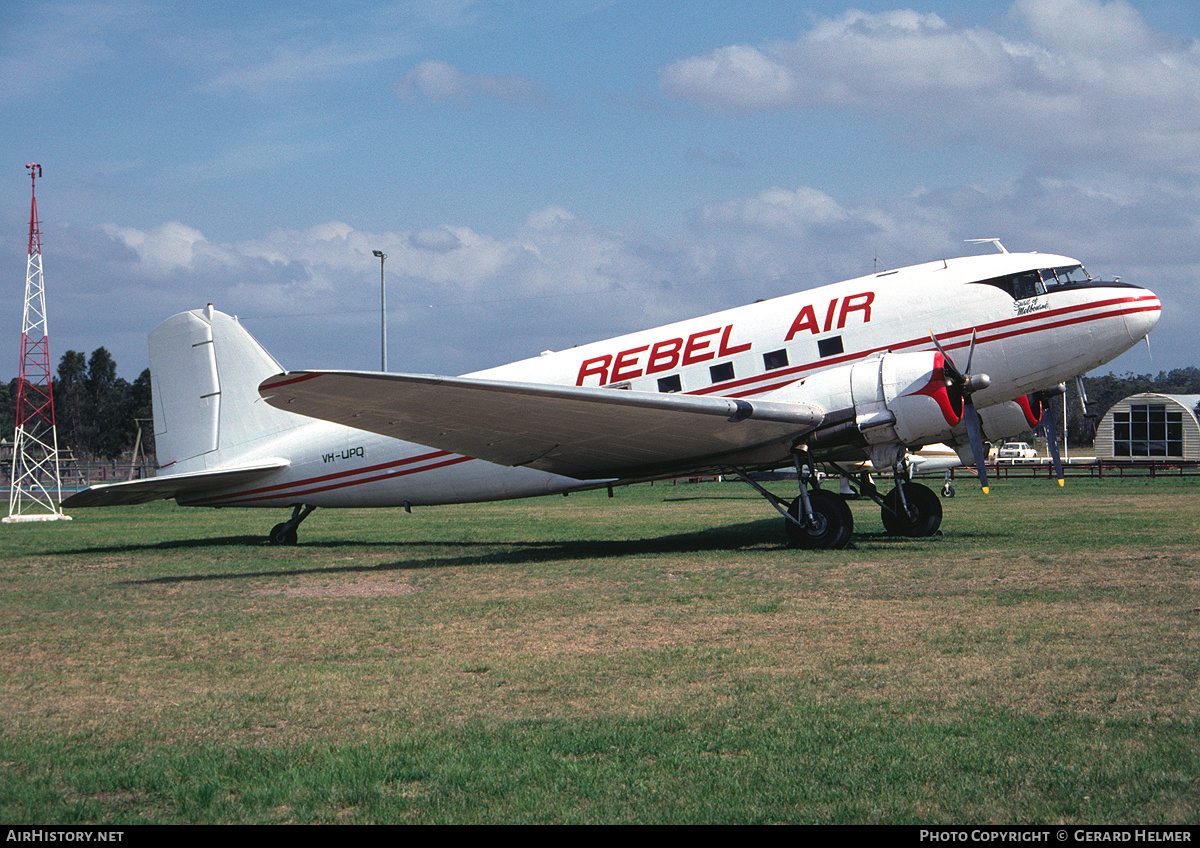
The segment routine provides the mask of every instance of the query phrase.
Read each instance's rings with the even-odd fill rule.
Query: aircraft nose
[[[1124,315],[1126,325],[1131,341],[1136,342],[1147,336],[1157,323],[1161,314],[1161,304],[1158,297],[1151,291],[1147,289],[1137,288],[1127,302],[1128,306]]]

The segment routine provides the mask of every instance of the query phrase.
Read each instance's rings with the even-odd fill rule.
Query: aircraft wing
[[[106,484],[98,484],[76,492],[63,500],[60,506],[69,508],[110,506],[138,504],[162,499],[194,497],[205,492],[216,491],[255,480],[288,465],[286,460],[281,459],[256,465],[189,473],[161,475],[151,478]]]
[[[784,460],[793,439],[817,427],[825,412],[810,404],[777,403],[726,398],[462,378],[359,372],[300,371],[278,375],[263,382],[258,390],[272,407],[508,466],[524,466],[586,480],[680,473],[721,464],[722,459],[764,454],[763,462]]]

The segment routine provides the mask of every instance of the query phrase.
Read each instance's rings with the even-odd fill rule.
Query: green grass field
[[[660,485],[508,503],[403,510],[317,511],[302,527],[298,547],[273,547],[260,541],[286,511],[186,510],[168,504],[75,512],[73,522],[0,527],[0,817],[4,822],[831,823],[1195,823],[1200,821],[1200,478],[1071,481],[1064,491],[1044,480],[999,481],[987,497],[963,482],[945,508],[944,537],[908,541],[885,538],[875,505],[855,502],[858,550],[804,553],[783,548],[781,519],[743,484]]]

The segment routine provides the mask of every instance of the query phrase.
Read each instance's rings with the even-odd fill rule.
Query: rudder
[[[235,462],[265,438],[300,424],[296,416],[267,406],[258,395],[259,382],[284,370],[235,319],[208,306],[204,309],[180,313],[166,320],[149,335],[149,349],[156,445],[159,467],[175,473],[215,468]]]

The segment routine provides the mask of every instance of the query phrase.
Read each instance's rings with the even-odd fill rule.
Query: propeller
[[[1082,374],[1075,377],[1077,392],[1081,407],[1081,411],[1090,428],[1090,435],[1094,439],[1096,435],[1098,417],[1092,410],[1091,404],[1089,402],[1083,376]]]
[[[965,369],[961,372],[940,343],[933,331],[929,331],[930,338],[944,359],[944,371],[947,381],[947,385],[956,388],[963,397],[963,414],[962,419],[966,427],[971,446],[972,453],[982,490],[985,494],[989,492],[986,468],[987,451],[985,450],[979,416],[972,399],[973,393],[990,385],[990,378],[985,374],[971,375],[970,370],[976,343],[976,332],[973,328]]]
[[[1054,387],[1036,393],[1032,396],[1041,406],[1041,418],[1039,423],[1044,427],[1054,468],[1055,476],[1061,488],[1065,483],[1058,442],[1057,421],[1049,400],[1066,392],[1066,385],[1061,383]]]

